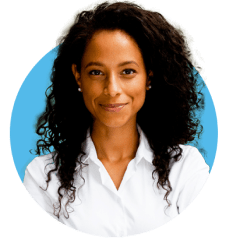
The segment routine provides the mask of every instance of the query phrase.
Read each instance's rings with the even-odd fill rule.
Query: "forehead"
[[[93,35],[86,48],[83,56],[82,63],[89,61],[109,61],[114,62],[134,60],[139,62],[143,61],[141,52],[135,40],[128,34],[121,30],[100,30]]]
[[[130,43],[137,46],[136,41],[128,34],[122,30],[117,29],[115,30],[100,30],[94,33],[94,34],[92,37],[90,42],[92,41],[97,44],[102,43],[105,45],[109,44],[107,43],[114,44],[118,44],[125,45],[125,46]],[[105,42],[105,40],[110,40],[107,42]]]

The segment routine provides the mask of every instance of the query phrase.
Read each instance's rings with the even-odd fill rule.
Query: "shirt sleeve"
[[[179,194],[178,201],[177,200],[178,213],[181,213],[196,197],[199,193],[203,187],[209,176],[209,167],[200,153],[196,148],[192,148],[192,149],[189,154],[188,153],[186,157],[185,162],[183,169],[184,170],[182,174],[184,177],[183,185]]]
[[[47,212],[53,217],[58,220],[58,219],[54,214],[54,209],[53,204],[50,198],[47,193],[47,191],[44,191],[46,188],[42,186],[41,185],[42,179],[44,180],[43,175],[44,174],[40,173],[40,166],[37,166],[37,159],[39,158],[36,158],[28,165],[25,171],[25,174],[23,183],[25,187],[35,201]],[[41,189],[40,187],[42,187],[44,190]]]

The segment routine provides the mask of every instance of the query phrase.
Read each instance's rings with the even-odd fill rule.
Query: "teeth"
[[[116,107],[118,106],[114,106],[114,108],[120,108],[124,106],[122,105],[120,106]]]
[[[125,105],[119,105],[121,106],[108,107],[106,108],[118,108],[116,109],[121,108]]]

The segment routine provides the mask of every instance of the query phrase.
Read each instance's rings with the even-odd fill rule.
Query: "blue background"
[[[44,56],[35,66],[30,72],[23,83],[19,91],[15,101],[11,119],[10,136],[12,153],[15,165],[22,182],[23,180],[26,167],[36,156],[29,152],[30,149],[35,149],[38,136],[35,132],[35,126],[37,118],[45,110],[45,92],[48,86],[51,84],[50,79],[51,70],[57,51],[57,47],[56,47]],[[198,145],[194,142],[189,144],[197,147],[199,149],[204,148],[207,153],[201,152],[206,162],[212,169],[217,147],[217,137],[218,135],[216,114],[212,98],[206,86],[202,90],[205,96],[205,108],[201,116],[201,122],[203,126],[203,133],[201,137],[198,141]],[[200,75],[198,77],[203,81]]]

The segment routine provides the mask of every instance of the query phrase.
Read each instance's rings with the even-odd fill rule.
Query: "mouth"
[[[104,105],[100,104],[101,107],[105,110],[109,112],[119,112],[123,107],[124,109],[124,106],[128,103],[124,104],[120,103],[122,104],[108,104]]]
[[[102,106],[106,108],[118,108],[123,106],[127,104],[128,103],[118,103],[114,104],[99,104]]]

